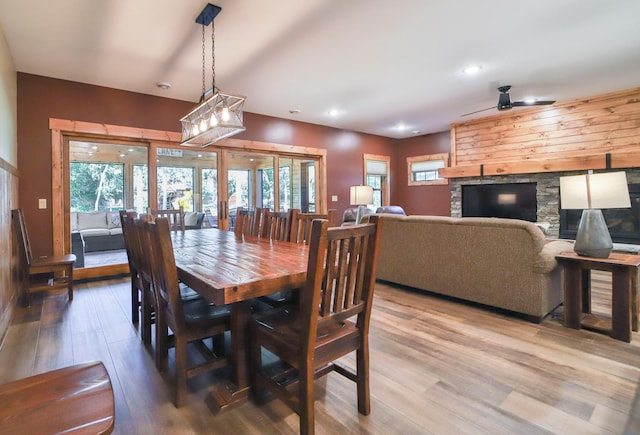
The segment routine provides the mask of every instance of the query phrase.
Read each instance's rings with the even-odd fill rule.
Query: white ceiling
[[[512,101],[532,96],[542,99],[564,101],[640,86],[640,0],[538,0],[534,1],[478,0],[216,0],[222,11],[215,20],[216,85],[224,91],[248,96],[245,111],[397,138],[448,130],[450,123],[474,118],[459,115],[496,105],[499,85],[512,85]],[[198,102],[202,85],[201,27],[193,21],[207,2],[200,0],[0,0],[0,24],[18,71],[188,101]],[[482,64],[481,72],[473,76],[465,76],[461,69],[472,64]],[[165,91],[155,87],[158,82],[169,82],[173,87]],[[334,119],[327,113],[337,108],[342,114]],[[406,126],[405,132],[394,129],[400,122]],[[491,109],[474,117],[498,113]],[[207,48],[207,74],[211,58]],[[206,87],[212,86],[209,74]]]

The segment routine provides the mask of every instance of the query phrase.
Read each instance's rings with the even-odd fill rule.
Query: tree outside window
[[[118,210],[124,208],[124,164],[104,163],[70,162],[70,211],[75,212],[102,211]]]

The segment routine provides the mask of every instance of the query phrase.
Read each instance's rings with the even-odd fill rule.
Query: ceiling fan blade
[[[497,106],[493,106],[491,107],[471,112],[461,115],[462,116],[466,116],[481,112],[493,109],[497,108],[495,107]]]
[[[515,101],[511,103],[512,106],[517,107],[531,106],[548,105],[555,103],[555,101],[537,101],[531,102],[519,101]]]

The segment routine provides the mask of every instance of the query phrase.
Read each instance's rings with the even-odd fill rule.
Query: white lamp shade
[[[627,208],[631,207],[627,181],[625,172],[611,172],[605,173],[560,177],[561,209],[598,209]]]
[[[350,205],[364,205],[373,203],[373,188],[370,186],[350,186]]]

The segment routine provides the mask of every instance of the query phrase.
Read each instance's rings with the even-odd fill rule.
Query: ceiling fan
[[[494,108],[500,111],[512,109],[510,108],[514,107],[530,106],[545,105],[549,105],[555,103],[555,101],[543,101],[539,100],[525,101],[511,101],[510,99],[509,90],[511,89],[511,85],[499,86],[498,89],[500,92],[498,101],[497,106],[493,106],[488,108],[464,114],[461,116],[466,116],[488,110],[494,109]]]

